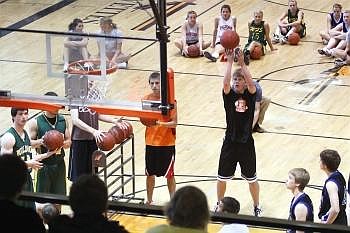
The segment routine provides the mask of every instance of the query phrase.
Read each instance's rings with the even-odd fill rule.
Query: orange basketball
[[[133,128],[131,123],[127,121],[123,121],[122,123],[127,127],[128,131],[127,137],[130,137],[133,133]]]
[[[125,137],[124,139],[124,132],[122,128],[121,128],[117,125],[116,125],[112,127],[108,132],[112,134],[115,140],[115,144],[119,144],[124,141]]]
[[[295,33],[291,33],[288,37],[288,41],[290,45],[297,45],[299,43],[300,39],[300,38],[299,34],[294,32]]]
[[[229,30],[225,30],[221,36],[220,40],[220,44],[225,48],[228,49],[232,49],[238,46],[240,41],[240,38],[238,34],[234,31],[227,29]]]
[[[190,45],[189,47],[188,45],[187,52],[188,52],[188,56],[192,58],[193,57],[199,57],[200,55],[200,48],[198,46],[194,45]]]
[[[102,141],[98,142],[97,141],[97,146],[103,151],[108,151],[112,150],[115,144],[115,140],[114,136],[110,133],[108,132],[104,132],[105,137],[102,137]]]
[[[156,120],[154,119],[144,118],[140,118],[141,123],[144,125],[148,127],[155,126],[156,124]]]
[[[45,146],[49,151],[53,151],[62,147],[64,143],[64,135],[58,131],[56,130],[48,130],[43,137],[43,142]]]
[[[261,58],[262,54],[262,48],[256,46],[250,54],[250,58],[254,60],[259,60]]]

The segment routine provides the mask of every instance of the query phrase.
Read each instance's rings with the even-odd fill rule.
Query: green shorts
[[[50,163],[51,164],[45,163],[44,162],[44,166],[40,169],[38,170],[37,175],[36,188],[36,192],[41,192],[46,193],[57,194],[66,195],[66,168],[65,163],[63,157],[62,158],[62,159],[57,160],[54,164]]]

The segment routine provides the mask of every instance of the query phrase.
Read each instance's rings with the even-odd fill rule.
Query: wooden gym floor
[[[260,80],[264,96],[271,98],[272,102],[268,108],[263,126],[269,132],[261,134],[254,134],[257,156],[257,168],[261,191],[261,203],[266,217],[287,218],[292,195],[285,187],[284,182],[290,169],[296,167],[305,167],[311,174],[310,186],[306,190],[313,200],[316,215],[320,203],[321,187],[326,177],[319,167],[319,152],[325,148],[337,149],[343,159],[339,169],[347,178],[350,170],[349,155],[350,125],[349,127],[350,109],[347,99],[350,82],[349,69],[344,69],[339,72],[323,72],[333,67],[332,60],[319,55],[316,49],[322,46],[318,33],[326,24],[326,15],[334,2],[326,0],[315,1],[309,0],[298,0],[298,6],[304,10],[307,27],[307,35],[298,46],[277,45],[278,50],[272,53],[268,50],[267,54],[260,60],[251,62],[249,68],[255,80]],[[175,70],[175,84],[178,107],[179,124],[177,128],[177,138],[175,172],[178,187],[185,185],[195,185],[202,189],[207,195],[211,210],[216,202],[216,175],[219,156],[225,124],[225,118],[221,94],[222,80],[225,64],[221,62],[213,63],[204,58],[187,59],[181,56],[173,44],[174,39],[180,36],[180,26],[184,22],[187,10],[196,10],[204,27],[205,40],[210,40],[213,29],[213,18],[219,14],[221,5],[230,3],[233,15],[237,16],[237,30],[241,38],[241,46],[246,43],[248,33],[247,24],[252,19],[253,11],[261,8],[264,12],[264,20],[270,24],[271,31],[275,30],[277,19],[286,8],[287,0],[266,1],[262,0],[231,0],[183,1],[168,1],[168,9],[171,14],[167,19],[171,41],[168,45],[168,66]],[[77,17],[85,19],[85,31],[93,32],[98,31],[97,16],[110,15],[126,36],[154,38],[154,29],[145,23],[150,17],[151,10],[146,7],[148,1],[105,0],[97,1],[88,0],[66,1],[23,1],[9,0],[0,2],[0,27],[16,26],[28,19],[33,20],[20,28],[61,31],[66,31],[67,26],[72,19]],[[19,33],[12,33],[0,37],[0,73],[2,80],[0,88],[23,92],[29,89],[32,93],[44,93],[51,90],[63,95],[64,91],[62,80],[50,79],[46,76],[44,43],[38,43],[44,36]],[[146,79],[152,70],[159,70],[159,50],[157,44],[143,41],[125,40],[122,49],[133,54],[128,70],[120,70],[111,76],[112,81],[109,86],[109,98],[127,98],[136,100],[148,92]],[[144,128],[136,118],[129,118],[133,123],[136,146],[136,183],[137,197],[145,198],[144,155]],[[237,197],[241,203],[241,214],[252,214],[252,203],[247,183],[239,179],[228,183],[226,195]],[[163,204],[169,199],[165,180],[158,177],[154,194],[155,204]],[[0,132],[3,133],[11,124],[9,108],[0,108]],[[340,0],[344,9],[350,9],[349,1]],[[32,16],[42,11],[47,13],[42,17],[37,17],[34,21]],[[93,52],[96,44],[91,40],[89,44]],[[235,177],[240,178],[239,168]],[[108,129],[108,125],[102,124],[102,128]],[[30,111],[32,115],[37,111]],[[60,4],[66,4],[63,8]]]

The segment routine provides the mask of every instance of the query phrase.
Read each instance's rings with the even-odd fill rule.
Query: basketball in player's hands
[[[109,132],[104,132],[104,136],[101,141],[97,142],[97,146],[103,151],[108,151],[112,150],[115,144],[115,139],[113,135]]]
[[[300,37],[298,33],[292,32],[294,33],[291,33],[288,37],[288,41],[290,45],[297,45],[299,43],[300,39]]]
[[[200,48],[197,46],[193,44],[193,45],[188,46],[187,51],[188,58],[189,57],[193,58],[195,57],[199,57],[200,55]]]
[[[256,46],[250,54],[250,58],[255,60],[259,60],[261,58],[262,54],[262,48],[261,48],[257,46]]]
[[[56,130],[48,130],[43,137],[43,143],[45,146],[49,151],[53,151],[58,149],[62,147],[64,143],[64,135],[58,131]]]
[[[124,139],[124,132],[122,128],[120,127],[118,126],[120,125],[116,125],[112,127],[108,132],[112,134],[115,140],[115,144],[119,144],[124,141],[125,137]]]
[[[226,49],[232,49],[238,46],[240,41],[240,38],[238,34],[234,31],[228,29],[224,31],[220,38],[220,44]]]
[[[156,121],[155,119],[145,118],[140,118],[141,123],[146,126],[149,127],[154,126],[156,125]]]
[[[122,121],[122,125],[123,123],[126,127],[127,131],[127,138],[131,136],[133,133],[133,128],[131,123],[127,121]]]

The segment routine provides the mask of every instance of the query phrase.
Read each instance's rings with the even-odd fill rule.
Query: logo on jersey
[[[241,98],[240,98],[235,102],[236,112],[246,112],[248,108],[247,103],[246,105],[246,100],[245,100]]]
[[[78,109],[78,111],[83,113],[88,112],[92,115],[95,115],[96,113],[97,112],[91,109],[86,106],[80,106]]]

